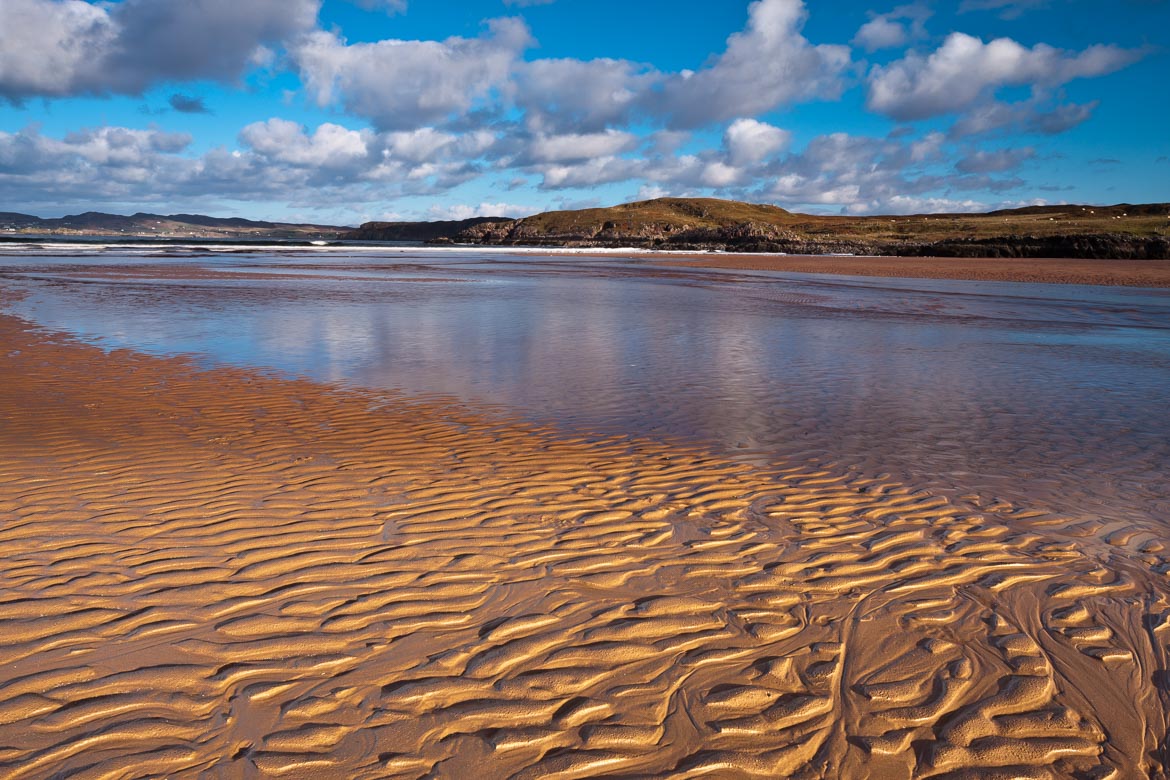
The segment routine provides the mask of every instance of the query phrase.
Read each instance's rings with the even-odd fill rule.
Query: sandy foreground
[[[974,495],[952,502],[908,485],[789,463],[767,467],[648,439],[573,437],[438,399],[420,401],[117,351],[108,353],[0,316],[0,777],[246,777],[349,778],[793,777],[798,778],[1127,778],[1166,777],[1170,554],[1154,533],[1064,519]]]
[[[837,274],[863,276],[1025,282],[1059,284],[1080,284],[1163,288],[1170,287],[1170,260],[1099,260],[984,258],[927,258],[722,254],[680,255],[654,261],[658,265],[743,270]]]

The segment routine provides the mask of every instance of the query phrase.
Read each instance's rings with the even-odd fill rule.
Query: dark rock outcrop
[[[454,221],[416,222],[368,222],[342,236],[345,240],[366,241],[404,241],[437,242],[454,240],[465,231],[472,230],[484,224],[507,223],[511,221],[504,218],[494,217],[477,217],[472,219]]]

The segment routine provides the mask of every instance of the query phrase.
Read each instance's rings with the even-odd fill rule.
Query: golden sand
[[[722,255],[679,255],[654,261],[657,265],[785,272],[838,274],[859,276],[1029,282],[1034,283],[1102,285],[1170,288],[1170,260],[1093,260],[1034,258],[920,258],[734,254]]]
[[[0,317],[0,777],[579,778],[589,777],[838,778],[1165,778],[1170,569],[1164,544],[1148,532],[1097,534],[1036,509],[986,501],[952,502],[904,484],[788,464],[768,468],[648,439],[573,437],[438,400],[423,402],[118,351],[109,353]]]

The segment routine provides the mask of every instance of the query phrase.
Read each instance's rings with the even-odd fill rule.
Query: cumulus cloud
[[[157,80],[236,79],[251,62],[263,56],[265,45],[278,43],[315,27],[319,4],[316,0],[123,0],[111,7],[110,15],[120,30],[119,45],[108,61],[111,73],[118,82],[129,84],[140,80],[139,90]]]
[[[601,130],[610,125],[627,123],[651,89],[661,82],[663,76],[651,68],[627,61],[602,58],[586,61],[571,59],[540,59],[520,65],[516,71],[514,97],[517,106],[525,110],[528,124],[536,129],[555,130],[577,129],[587,131]]]
[[[858,213],[906,208],[909,201],[894,198],[949,198],[947,193],[983,189],[993,192],[1015,189],[1024,183],[1019,179],[967,173],[938,174],[934,171],[948,158],[948,137],[939,131],[920,135],[896,133],[883,139],[839,133],[818,136],[798,151],[786,151],[791,141],[784,130],[753,120],[738,120],[727,127],[721,146],[686,154],[670,152],[629,157],[606,157],[534,167],[530,170],[542,176],[542,189],[588,189],[601,184],[628,181],[639,182],[639,197],[656,193],[711,195],[804,208],[829,207]],[[950,198],[955,204],[964,204],[964,198]]]
[[[160,172],[177,173],[183,163],[177,155],[188,147],[192,140],[188,134],[110,127],[85,129],[70,133],[59,139],[42,135],[35,127],[14,133],[0,132],[0,190],[14,200],[10,207],[22,203],[66,201],[71,193],[93,199],[109,200],[131,192],[144,195]]]
[[[998,192],[1014,189],[1024,184],[1022,180],[997,178],[987,174],[943,175],[937,172],[937,164],[946,158],[947,137],[941,133],[935,132],[917,138],[898,133],[882,138],[833,133],[814,138],[804,149],[781,158],[770,164],[764,187],[754,191],[756,196],[791,207],[805,205],[835,207],[849,213],[897,213],[917,211],[953,211],[984,207],[965,196],[955,197],[956,193],[983,190]]]
[[[518,18],[490,20],[486,34],[476,38],[451,37],[443,41],[395,40],[349,44],[336,33],[319,31],[307,36],[291,50],[307,89],[321,106],[340,101],[349,112],[369,118],[383,129],[411,128],[444,120],[453,114],[470,110],[475,102],[506,84],[514,64],[532,41],[527,25]]]
[[[843,89],[842,75],[851,63],[849,47],[833,45],[812,45],[801,33],[808,14],[801,0],[758,0],[749,6],[749,19],[746,29],[729,37],[725,51],[709,66],[698,71],[675,74],[663,84],[656,106],[676,127],[694,127],[743,116],[755,116],[796,100],[818,98],[836,98]]]
[[[861,26],[853,39],[854,43],[871,52],[879,49],[899,47],[905,45],[909,40],[909,35],[904,25],[885,16],[878,16]]]
[[[457,135],[426,128],[414,131],[378,133],[368,129],[352,129],[328,122],[311,129],[285,119],[275,118],[251,124],[240,130],[237,149],[218,147],[197,156],[187,154],[192,140],[188,134],[114,127],[84,129],[58,138],[42,135],[34,126],[16,133],[0,133],[0,210],[23,210],[36,203],[49,203],[54,210],[72,202],[89,209],[94,201],[135,204],[134,209],[162,201],[192,204],[213,197],[218,200],[266,200],[315,209],[333,205],[346,207],[405,196],[440,194],[484,173],[477,159],[494,141],[494,136],[479,132]]]
[[[961,111],[1001,87],[1025,85],[1052,88],[1079,78],[1099,76],[1119,70],[1140,58],[1143,53],[1105,45],[1092,46],[1078,53],[1066,52],[1044,44],[1028,48],[1006,37],[987,42],[964,33],[951,33],[939,49],[926,56],[914,52],[886,66],[875,66],[869,74],[867,104],[870,109],[900,120],[914,120]]]
[[[854,44],[871,52],[881,49],[904,46],[912,40],[926,36],[925,22],[933,14],[928,7],[912,4],[900,6],[885,14],[871,14],[872,18],[858,30],[853,39]]]
[[[485,34],[475,38],[452,37],[443,41],[395,40],[349,44],[337,33],[318,31],[304,37],[289,50],[310,95],[321,105],[339,103],[350,113],[370,119],[381,129],[404,128],[449,121],[478,109],[486,119],[497,119],[513,106],[521,110],[529,133],[597,132],[643,120],[676,128],[697,127],[759,114],[798,100],[837,97],[844,87],[843,74],[851,64],[848,46],[812,45],[801,33],[807,15],[803,0],[757,0],[750,5],[747,28],[729,37],[724,52],[700,70],[665,73],[641,63],[605,58],[586,60],[563,58],[524,60],[522,54],[535,43],[526,24],[516,17],[490,20]]]
[[[725,130],[724,141],[731,164],[737,166],[751,165],[759,162],[775,154],[788,145],[791,135],[788,131],[753,119],[738,119]]]
[[[530,161],[538,163],[557,163],[614,156],[632,150],[638,143],[637,137],[630,133],[610,129],[603,132],[584,134],[575,133],[535,137],[528,145],[525,156]]]
[[[228,81],[238,78],[267,47],[314,28],[319,0],[128,0],[116,3],[93,4],[79,0],[5,0],[0,5],[0,96],[13,101],[35,96],[56,97],[78,94],[138,94],[157,82],[208,79]]]
[[[610,156],[605,156],[571,164],[556,164],[538,167],[538,171],[542,175],[541,188],[546,189],[577,188],[589,188],[609,183],[625,181],[635,178],[645,169],[644,161]]]
[[[975,106],[956,121],[949,133],[954,138],[998,132],[1019,132],[1049,135],[1055,135],[1071,129],[1081,124],[1089,118],[1098,105],[1097,100],[1086,104],[1053,104],[1042,98],[1016,103],[992,101]]]
[[[0,6],[0,95],[12,99],[41,95],[57,96],[85,90],[91,77],[87,67],[106,58],[115,45],[119,32],[105,9],[80,0],[5,0]]]
[[[270,160],[295,166],[319,168],[351,168],[357,163],[364,163],[370,157],[370,144],[373,134],[369,131],[355,131],[330,123],[321,124],[311,135],[298,123],[277,118],[250,124],[240,132],[240,142]]]

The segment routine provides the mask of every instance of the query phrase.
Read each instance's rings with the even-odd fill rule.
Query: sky
[[[975,0],[891,2],[840,0],[289,0],[0,0],[0,210],[54,217],[84,211],[177,213],[352,225],[371,220],[426,220],[527,214],[669,196],[707,196],[774,204],[795,211],[830,215],[977,211],[1043,203],[1170,202],[1170,0]]]

